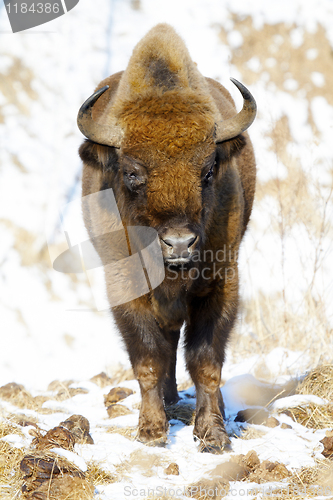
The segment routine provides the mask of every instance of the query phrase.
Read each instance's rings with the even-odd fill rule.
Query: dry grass
[[[333,404],[325,405],[317,405],[313,403],[308,403],[310,404],[295,407],[280,411],[280,413],[285,413],[292,418],[296,422],[304,426],[305,427],[317,430],[319,429],[332,428],[333,426]]]
[[[243,432],[241,434],[240,438],[244,440],[259,439],[263,437],[266,433],[266,432],[260,429],[250,426],[248,426],[246,430]]]
[[[24,455],[24,450],[12,446],[4,441],[0,441],[0,496],[1,500],[11,500],[19,494],[22,484],[22,476],[20,470],[20,463]],[[3,438],[3,429],[3,425],[0,425],[0,431]],[[7,432],[8,429],[4,431]]]
[[[319,496],[331,498],[333,493],[333,483],[332,479],[333,475],[333,466],[332,461],[324,459],[322,460],[317,460],[316,466],[310,467],[304,467],[294,472],[290,479],[286,488],[282,489],[283,494],[278,497],[282,500],[286,499],[291,500],[297,500],[307,498],[311,498]]]
[[[229,482],[221,479],[222,480],[216,479],[202,480],[198,482],[187,487],[187,496],[191,498],[195,498],[197,500],[219,500],[227,495],[230,488]],[[216,491],[220,492],[216,495],[215,493]]]
[[[1,439],[11,434],[16,434],[23,436],[20,426],[15,422],[21,422],[21,425],[35,424],[23,415],[13,415],[8,419],[4,420],[0,423],[0,496],[1,500],[12,500],[15,498],[21,498],[21,490],[23,483],[23,474],[20,469],[20,465],[23,458],[32,451],[26,448],[16,448],[5,441]],[[39,495],[46,494],[50,485],[50,499],[65,500],[67,490],[71,492],[67,499],[85,500],[83,498],[90,498],[91,484],[108,484],[115,481],[115,477],[106,471],[97,463],[91,462],[88,467],[88,471],[85,478],[73,478],[66,475],[62,483],[61,477],[55,478],[43,485]],[[33,457],[43,459],[55,459],[57,465],[68,467],[73,471],[79,471],[76,466],[68,462],[64,459],[51,452],[47,451],[40,452],[33,449]]]
[[[22,476],[21,486],[23,486],[23,498],[34,498],[44,500],[92,500],[94,493],[94,486],[87,474],[83,472],[73,463],[51,451],[50,450],[29,452],[23,459],[21,464]]]
[[[239,497],[243,497],[245,491],[248,498],[273,498],[295,500],[317,497],[319,495],[331,497],[333,483],[332,478],[333,466],[332,462],[326,459],[316,461],[316,465],[312,467],[304,467],[291,473],[282,464],[265,461],[260,462],[255,452],[251,451],[246,455],[233,456],[230,461],[220,464],[209,474],[212,479],[202,480],[188,487],[188,496],[201,500],[206,500],[213,498],[217,500],[224,497],[229,490],[234,476],[240,475],[238,481],[244,482]],[[215,495],[211,492],[217,489],[219,494]],[[280,485],[273,484],[278,481]],[[256,460],[251,459],[254,455]]]
[[[232,51],[232,63],[238,68],[247,84],[251,85],[260,79],[263,72],[267,75],[267,80],[274,83],[277,89],[287,90],[296,96],[300,93],[310,100],[314,97],[325,95],[329,103],[333,105],[333,91],[328,77],[324,79],[323,85],[318,87],[309,77],[314,71],[329,76],[333,71],[333,62],[329,40],[323,27],[319,25],[316,32],[303,31],[303,43],[299,46],[292,45],[292,38],[298,26],[280,23],[270,25],[265,24],[260,28],[254,28],[252,17],[241,17],[231,14],[234,25],[232,29],[239,30],[244,40],[242,46]],[[254,55],[258,60],[259,71],[255,71],[248,63]],[[298,84],[294,90],[285,86],[289,79],[295,79]],[[317,57],[312,58],[307,56],[309,50],[317,49],[318,53]],[[227,33],[221,28],[221,40],[227,42]]]
[[[23,434],[20,428],[15,422],[14,420],[7,420],[7,419],[0,422],[0,439],[11,434],[18,434],[19,436],[23,436]]]
[[[108,471],[105,470],[101,464],[95,461],[90,461],[87,465],[87,471],[86,476],[95,486],[100,485],[106,485],[111,484],[118,481],[117,475],[112,474]]]
[[[160,500],[182,500],[179,497],[164,495],[158,497],[159,499]],[[151,500],[157,497],[153,495],[153,496],[144,497],[146,498],[143,500]]]
[[[320,405],[313,403],[289,408],[286,410],[281,410],[280,413],[285,413],[292,417],[294,421],[308,428],[316,429],[333,428],[333,405],[332,401],[333,387],[333,364],[322,364],[308,373],[296,389],[296,394],[310,395],[314,395],[327,400],[329,403],[325,405]]]
[[[2,77],[0,83],[0,92],[4,95],[6,103],[9,103],[17,108],[18,112],[25,115],[29,115],[29,107],[26,105],[27,99],[22,99],[22,92],[28,100],[35,100],[39,97],[33,87],[33,81],[35,76],[30,68],[26,66],[24,62],[20,58],[11,56],[12,63],[7,72],[6,77]],[[0,106],[0,121],[2,124],[3,120],[1,110],[2,106]]]
[[[139,472],[143,476],[148,477],[152,477],[156,475],[156,471],[155,468],[162,465],[166,466],[167,464],[162,458],[161,456],[144,450],[138,449],[130,454],[130,456],[119,464],[115,466],[116,471],[117,475],[119,481],[125,480],[132,477],[132,474]]]
[[[33,410],[41,414],[52,414],[64,411],[60,408],[44,408],[43,405],[46,401],[53,400],[61,402],[78,394],[86,394],[88,391],[84,389],[77,388],[77,389],[65,387],[62,384],[62,388],[55,397],[39,395],[34,397],[22,385],[14,383],[9,383],[4,386],[0,387],[0,399],[7,401],[17,407],[17,408]]]
[[[92,381],[101,387],[105,387],[108,385],[116,386],[122,382],[132,380],[135,378],[132,368],[124,368],[121,364],[113,366],[106,372],[108,373],[103,372],[97,375],[91,379]]]
[[[113,370],[110,377],[113,385],[116,385],[124,381],[133,380],[135,377],[132,368],[126,369],[125,369],[121,366],[114,371]]]
[[[312,394],[332,402],[333,396],[333,364],[323,364],[314,369],[308,373],[302,382],[297,388],[296,392],[299,394]]]
[[[184,404],[186,403],[181,404],[177,404],[166,407],[166,411],[167,419],[170,420],[174,419],[182,422],[186,425],[194,425],[195,415],[195,405],[191,404]]]
[[[8,383],[0,388],[0,399],[7,401],[21,409],[25,408],[37,411],[42,409],[43,403],[49,399],[48,397],[40,396],[33,397],[23,386],[15,383]]]
[[[230,345],[235,362],[259,353],[263,355],[255,368],[254,374],[259,378],[274,380],[274,376],[265,362],[265,355],[278,346],[303,353],[300,360],[305,368],[329,361],[332,350],[333,335],[330,303],[327,298],[328,289],[321,288],[322,269],[331,267],[329,262],[333,251],[333,232],[330,214],[333,210],[332,181],[333,170],[331,160],[317,156],[321,135],[313,118],[311,105],[315,97],[325,98],[329,104],[333,104],[333,93],[329,77],[333,70],[330,44],[324,29],[319,25],[315,33],[306,32],[296,26],[281,23],[254,28],[252,18],[230,14],[233,30],[240,31],[244,43],[231,53],[231,63],[238,69],[244,82],[251,86],[260,80],[265,88],[272,87],[295,98],[308,100],[308,112],[307,125],[312,132],[312,140],[301,146],[304,152],[313,159],[313,168],[305,172],[304,159],[297,149],[302,144],[293,137],[290,116],[283,115],[276,119],[271,116],[269,109],[259,109],[259,114],[267,116],[265,132],[269,151],[273,153],[270,157],[273,164],[269,164],[270,173],[276,163],[276,175],[264,180],[260,175],[257,182],[255,206],[258,212],[267,213],[270,219],[265,227],[259,227],[254,213],[248,232],[254,240],[255,253],[261,252],[261,241],[271,239],[280,250],[274,253],[274,259],[267,252],[262,254],[263,261],[268,262],[270,267],[267,279],[280,284],[273,294],[262,294],[249,275],[247,286],[252,298],[244,301],[242,305],[243,323],[241,331],[236,331]],[[288,254],[290,247],[295,256],[297,271],[292,277],[290,273],[291,260]],[[323,75],[323,85],[317,85],[310,77],[314,74]],[[302,32],[302,40],[297,47],[292,41],[298,30]],[[228,44],[228,32],[221,26],[221,40]],[[296,87],[293,91],[287,84],[292,81]],[[265,168],[265,164],[259,164],[259,170]],[[251,270],[251,255],[247,266]],[[292,366],[290,375],[296,370]],[[255,60],[255,66],[248,63]]]
[[[129,427],[131,426],[125,427],[124,427],[111,426],[107,427],[106,432],[111,433],[116,433],[121,435],[130,440],[134,440],[136,436],[137,431],[137,427]]]
[[[266,355],[278,346],[293,351],[299,352],[299,357],[293,366],[288,369],[281,367],[280,375],[294,376],[297,366],[314,366],[321,362],[330,361],[330,355],[333,338],[333,333],[325,313],[324,303],[316,301],[309,291],[299,305],[299,312],[295,311],[294,307],[284,300],[282,292],[271,296],[267,296],[259,292],[254,294],[253,298],[243,302],[243,327],[235,331],[230,343],[230,349],[236,362],[254,355],[260,355],[253,372],[256,377],[262,380],[274,380],[275,374],[266,363]],[[244,332],[244,328],[248,333]]]

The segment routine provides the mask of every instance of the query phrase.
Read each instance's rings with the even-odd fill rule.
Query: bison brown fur
[[[157,230],[165,264],[165,278],[159,286],[137,299],[112,307],[113,314],[124,341],[141,391],[142,399],[139,421],[138,439],[146,443],[165,443],[168,426],[164,406],[178,401],[175,376],[176,354],[181,328],[185,323],[184,340],[187,367],[196,388],[196,412],[194,436],[200,440],[202,449],[221,450],[230,442],[223,424],[224,407],[220,387],[226,343],[234,325],[238,306],[238,280],[237,257],[240,244],[250,217],[255,189],[255,161],[251,143],[246,131],[255,117],[255,101],[245,87],[234,81],[244,96],[243,110],[237,114],[233,100],[227,90],[217,82],[201,75],[181,39],[169,25],[159,24],[137,44],[126,70],[108,77],[96,89],[109,88],[79,112],[79,126],[88,139],[79,147],[83,165],[82,196],[112,188],[124,226],[147,226]],[[87,230],[93,238],[92,224],[107,225],[107,212],[101,208],[94,222],[88,206],[83,211]],[[114,281],[105,271],[107,291],[111,303]],[[108,246],[107,238],[97,249],[103,262]]]

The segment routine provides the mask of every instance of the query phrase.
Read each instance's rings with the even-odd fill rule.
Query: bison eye
[[[145,167],[138,161],[132,158],[125,156],[122,161],[123,167],[123,178],[125,186],[131,191],[136,191],[142,186],[146,183],[147,177],[147,172]]]
[[[212,167],[205,176],[204,179],[206,181],[208,181],[213,175],[213,167]]]
[[[207,183],[212,179],[214,171],[214,169],[216,165],[216,160],[215,160],[208,171],[204,176],[204,182]]]
[[[123,176],[125,185],[130,191],[134,191],[138,189],[144,184],[145,184],[146,178],[141,169],[137,168],[131,168],[127,169],[124,169]]]

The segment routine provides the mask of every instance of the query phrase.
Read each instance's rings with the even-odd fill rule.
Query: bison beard
[[[165,263],[165,279],[159,286],[145,295],[124,304],[113,307],[112,311],[127,348],[134,372],[140,386],[142,399],[139,421],[138,440],[147,443],[166,443],[168,426],[164,406],[178,401],[175,373],[177,347],[181,328],[185,323],[184,338],[187,367],[196,388],[196,412],[194,436],[200,440],[201,449],[213,451],[222,449],[230,442],[223,424],[224,407],[220,389],[221,375],[226,343],[237,316],[238,292],[237,253],[251,213],[255,186],[255,162],[251,143],[245,131],[254,120],[256,108],[254,99],[245,87],[233,80],[244,97],[243,108],[238,114],[228,91],[217,82],[201,75],[191,59],[183,42],[170,26],[162,24],[152,29],[135,48],[127,69],[106,79],[98,86],[97,92],[81,107],[77,123],[87,139],[79,149],[83,163],[83,197],[112,187],[124,226],[149,226],[157,231]],[[83,215],[90,237],[94,238],[94,226],[110,225],[107,210],[102,206],[93,215],[88,204],[84,204]],[[112,233],[100,243],[95,239],[94,246],[105,263],[108,257],[108,237],[112,238]],[[114,278],[106,273],[107,292],[111,303]],[[226,248],[223,259],[217,257]]]

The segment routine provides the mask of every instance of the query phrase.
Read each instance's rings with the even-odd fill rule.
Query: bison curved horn
[[[92,107],[98,99],[109,87],[108,84],[97,91],[86,100],[82,105],[78,113],[77,123],[80,130],[83,135],[92,141],[103,145],[112,146],[118,148],[120,147],[123,134],[121,127],[116,123],[116,119],[110,115],[108,118],[108,126],[101,125],[92,119]]]
[[[255,119],[257,108],[255,99],[246,87],[235,79],[231,77],[231,80],[241,93],[244,100],[242,109],[235,117],[217,123],[216,128],[216,133],[215,142],[220,142],[232,139],[249,128],[249,127]]]

